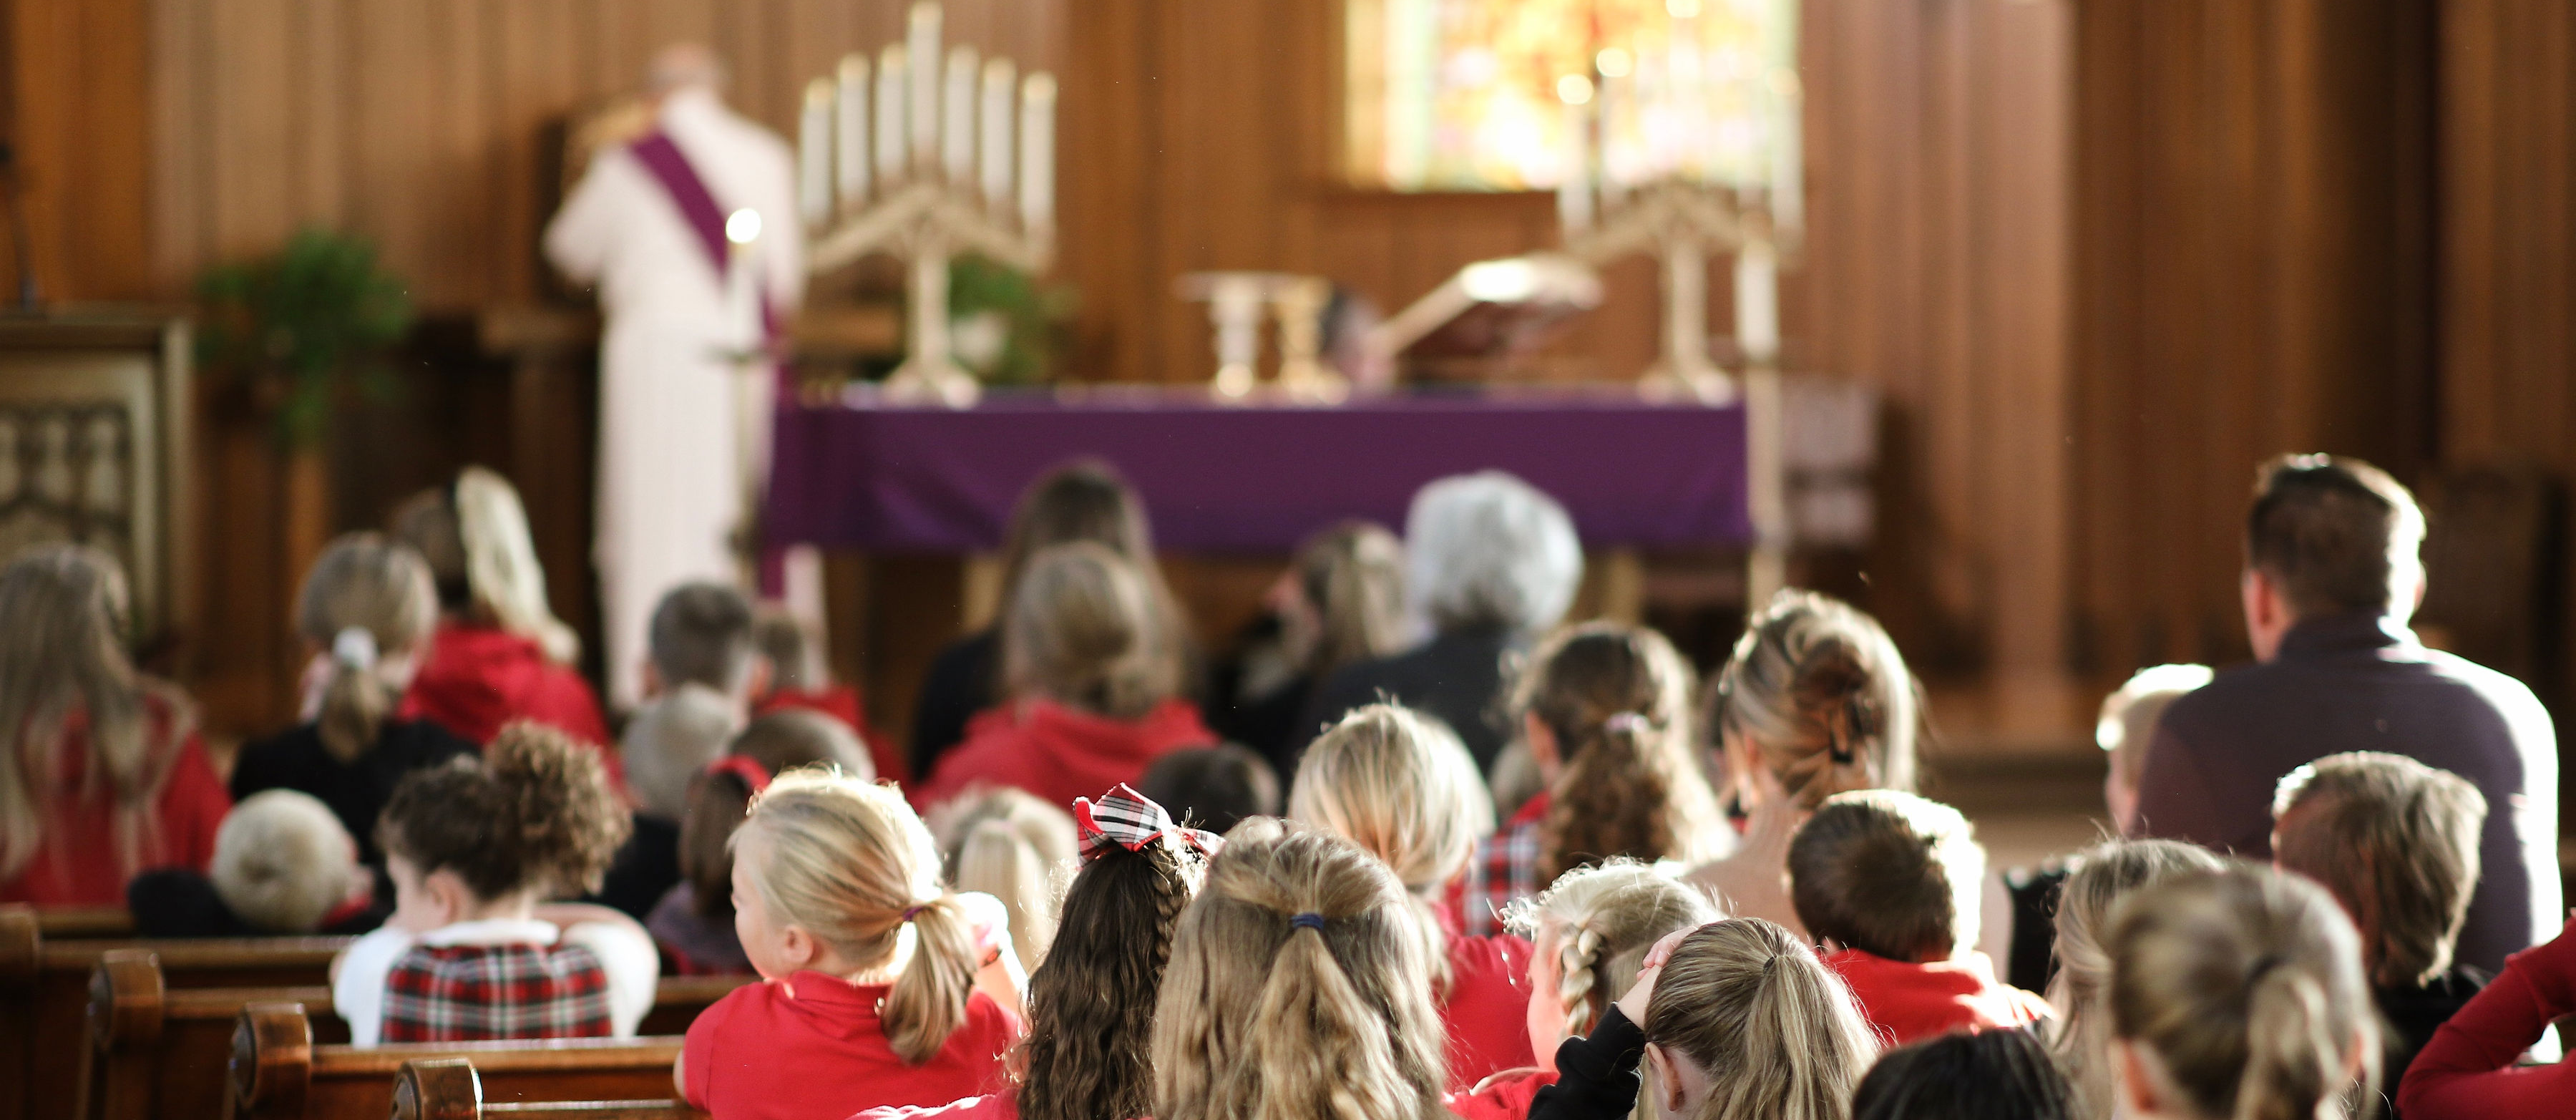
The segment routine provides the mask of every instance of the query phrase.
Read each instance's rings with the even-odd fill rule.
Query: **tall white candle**
[[[1624,165],[1625,145],[1618,141],[1618,114],[1623,107],[1622,98],[1630,92],[1628,79],[1605,72],[1599,79],[1594,99],[1594,117],[1598,124],[1598,203],[1604,209],[1616,206],[1624,193],[1624,177],[1629,170]]]
[[[1783,68],[1771,74],[1773,120],[1771,130],[1770,203],[1774,225],[1794,248],[1803,231],[1803,174],[1802,91],[1795,71]]]
[[[839,65],[837,80],[836,198],[842,211],[851,212],[863,205],[869,193],[871,167],[869,85],[872,79],[868,59],[862,54],[854,53],[845,57]]]
[[[833,81],[817,77],[808,84],[800,117],[798,163],[798,195],[800,216],[809,228],[820,227],[830,219],[834,168],[832,158],[832,116],[835,98]]]
[[[940,47],[943,8],[934,0],[921,0],[912,6],[909,17],[908,54],[912,68],[909,85],[909,133],[911,153],[917,171],[931,171],[940,154]]]
[[[977,84],[980,78],[980,63],[976,48],[961,44],[950,50],[947,57],[943,103],[942,164],[948,182],[962,186],[974,181],[974,132],[978,107]]]
[[[995,215],[1006,213],[1012,204],[1014,132],[1012,126],[1013,94],[1017,84],[1015,64],[1010,59],[994,58],[984,64],[982,75],[982,118],[979,126],[981,187],[989,208]]]
[[[1050,73],[1039,71],[1028,75],[1021,87],[1020,185],[1020,208],[1023,227],[1032,232],[1051,230],[1053,223],[1054,152],[1054,113],[1058,84]]]
[[[1563,148],[1564,165],[1557,198],[1562,228],[1569,234],[1582,231],[1592,224],[1594,213],[1592,192],[1589,129],[1593,96],[1591,82],[1583,76],[1568,74],[1559,79],[1558,90],[1562,108]]]
[[[1777,295],[1777,268],[1774,248],[1766,242],[1751,241],[1739,250],[1736,258],[1735,303],[1737,340],[1750,366],[1772,366],[1777,362],[1780,340]]]
[[[907,49],[900,43],[883,48],[878,65],[876,89],[876,173],[881,182],[891,183],[904,175],[907,155],[905,98],[906,88]]]

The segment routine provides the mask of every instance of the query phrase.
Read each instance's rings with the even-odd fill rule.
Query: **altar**
[[[1749,506],[1745,411],[1740,405],[1651,404],[1631,392],[1437,393],[1365,399],[1330,408],[1213,403],[1205,392],[1139,390],[1080,394],[994,393],[967,409],[886,405],[786,405],[778,411],[765,526],[770,543],[889,553],[975,554],[999,548],[1019,492],[1046,469],[1085,456],[1110,463],[1129,479],[1146,501],[1159,549],[1180,554],[1267,556],[1289,554],[1305,536],[1342,519],[1363,518],[1401,531],[1413,491],[1441,476],[1488,469],[1508,471],[1555,497],[1568,509],[1587,548],[1599,550],[1750,546],[1756,538]]]

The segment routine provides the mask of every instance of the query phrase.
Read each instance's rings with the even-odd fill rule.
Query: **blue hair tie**
[[[1294,915],[1290,918],[1291,929],[1302,928],[1315,930],[1320,933],[1324,929],[1325,919],[1321,914],[1313,912],[1307,912]]]

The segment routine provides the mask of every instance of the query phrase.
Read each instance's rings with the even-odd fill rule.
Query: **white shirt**
[[[656,999],[659,974],[659,954],[647,935],[620,923],[582,922],[565,929],[541,920],[489,919],[455,923],[419,935],[387,925],[361,937],[342,953],[333,983],[333,1007],[350,1028],[352,1045],[371,1048],[381,1042],[386,981],[394,964],[414,946],[580,945],[592,951],[605,971],[613,1036],[630,1039]]]

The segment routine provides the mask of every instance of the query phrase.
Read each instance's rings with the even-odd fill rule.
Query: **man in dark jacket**
[[[2301,455],[2266,463],[2249,519],[2241,591],[2256,664],[2232,670],[2168,707],[2152,741],[2140,785],[2137,835],[2178,838],[2257,860],[2270,858],[2271,802],[2280,779],[2304,763],[2353,750],[2403,755],[2471,780],[2490,806],[2479,841],[2483,869],[2456,952],[2460,962],[2493,972],[2507,955],[2549,937],[2559,926],[2562,890],[2556,853],[2558,768],[2552,720],[2527,687],[2511,678],[2420,644],[2407,623],[2423,592],[2422,516],[2410,493],[2386,473],[2358,460]]]

